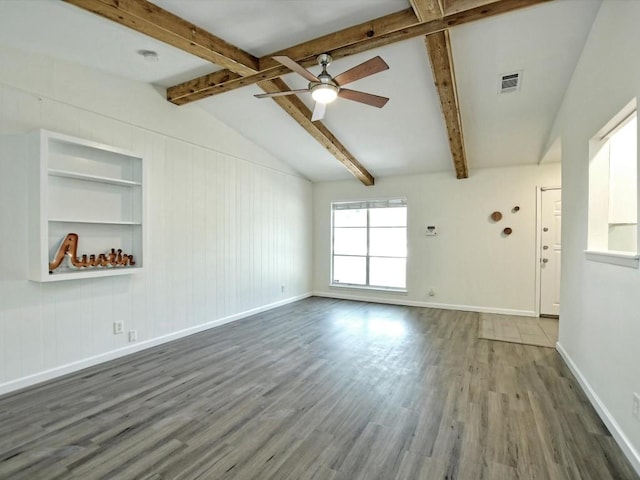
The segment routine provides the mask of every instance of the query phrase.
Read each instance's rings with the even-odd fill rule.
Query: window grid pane
[[[367,228],[344,228],[334,228],[334,254],[345,255],[356,255],[367,256]]]
[[[406,228],[393,227],[395,228],[369,228],[370,243],[369,256],[375,256],[398,257],[405,258],[407,253],[406,244]]]
[[[392,258],[370,257],[370,285],[375,286],[381,286],[397,288],[406,288],[406,258]]]
[[[343,256],[335,255],[333,258],[333,283],[340,284],[367,285],[366,281],[367,257],[349,256]]]
[[[399,208],[380,208],[370,209],[370,227],[407,227],[406,207],[401,207]]]
[[[359,209],[357,210],[334,210],[334,227],[367,227],[367,209]]]

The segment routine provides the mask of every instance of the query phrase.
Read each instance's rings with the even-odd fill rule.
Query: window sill
[[[406,295],[409,292],[405,289],[386,287],[380,287],[364,286],[349,284],[329,284],[329,288],[350,289],[357,290],[374,291],[378,291],[388,293],[393,293],[402,294]]]
[[[599,251],[585,250],[585,255],[587,260],[632,268],[638,268],[639,264],[640,255],[631,253],[611,251]]]

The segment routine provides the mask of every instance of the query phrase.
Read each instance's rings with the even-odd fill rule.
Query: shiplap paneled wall
[[[123,354],[140,346],[202,328],[211,324],[307,295],[310,290],[311,254],[311,184],[299,177],[185,141],[53,99],[0,84],[0,134],[13,134],[44,128],[132,150],[145,156],[146,220],[147,237],[144,272],[136,275],[40,284],[27,281],[27,198],[26,158],[17,158],[3,142],[0,157],[0,393],[64,372]],[[125,335],[113,335],[113,320],[124,320]],[[129,344],[126,331],[137,330],[138,343]]]

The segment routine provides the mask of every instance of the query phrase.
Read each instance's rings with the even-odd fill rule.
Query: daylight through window
[[[332,203],[333,240],[332,245],[332,284],[398,289],[406,289],[407,223],[407,204],[405,199]]]

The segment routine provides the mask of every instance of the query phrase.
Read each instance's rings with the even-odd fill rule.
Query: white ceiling
[[[306,1],[284,0],[155,0],[155,4],[187,20],[259,57],[311,39],[410,7],[408,0],[320,0]]]
[[[468,163],[470,168],[539,163],[543,155],[548,136],[600,2],[585,0],[562,0],[522,10],[453,28],[451,39],[456,71],[459,98]],[[522,70],[522,82],[520,92],[497,95],[499,75]]]
[[[601,0],[557,0],[451,29],[451,38],[466,149],[471,175],[476,168],[539,163],[556,114]],[[419,37],[335,61],[328,69],[334,75],[378,54],[391,66],[389,70],[356,82],[349,87],[391,98],[383,110],[340,99],[328,107],[324,124],[375,177],[453,170],[446,132],[423,41]],[[169,86],[219,68],[202,60],[58,0],[0,0],[0,43],[81,64],[140,81]],[[316,0],[312,3],[287,0],[155,0],[158,5],[259,57],[264,54],[409,7],[409,0]],[[198,105],[314,181],[352,178],[344,167],[271,100],[252,97],[261,90],[255,85],[201,100]],[[521,91],[498,96],[498,75],[522,69],[523,75]],[[136,52],[142,49],[158,51],[160,62],[146,63]],[[293,88],[305,88],[306,82],[293,73],[282,78]]]

